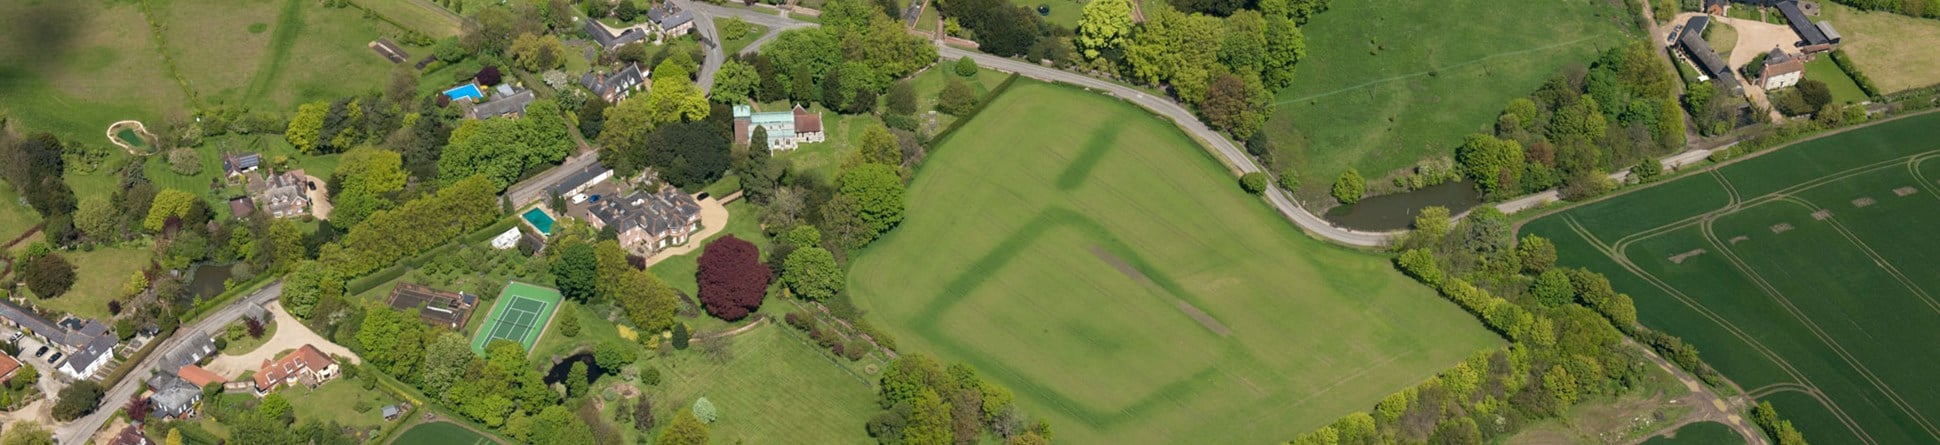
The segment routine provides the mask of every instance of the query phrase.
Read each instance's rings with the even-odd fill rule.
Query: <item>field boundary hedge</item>
[[[960,128],[979,114],[1013,85],[1022,76],[1013,72],[1001,83],[987,92],[971,110],[957,117],[950,127],[931,138],[929,145],[932,149],[939,147]]]
[[[1869,98],[1879,99],[1883,97],[1879,89],[1867,75],[1851,62],[1842,48],[1830,51],[1830,57],[1840,69],[1846,73]]]

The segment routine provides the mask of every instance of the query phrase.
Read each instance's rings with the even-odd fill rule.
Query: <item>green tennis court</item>
[[[495,339],[507,339],[521,344],[529,351],[536,343],[563,298],[557,290],[519,282],[510,282],[501,293],[485,324],[475,335],[472,345],[473,352],[483,355],[485,346]]]

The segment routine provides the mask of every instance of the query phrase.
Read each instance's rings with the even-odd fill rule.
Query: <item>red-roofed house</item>
[[[0,382],[4,382],[11,379],[22,365],[18,360],[6,354],[0,353]]]
[[[335,361],[312,345],[307,344],[276,361],[265,360],[261,368],[254,376],[256,392],[261,395],[282,386],[294,383],[301,383],[307,386],[314,386],[336,376],[339,369]]]
[[[177,374],[183,379],[198,387],[204,387],[211,383],[224,383],[228,380],[213,372],[192,364],[183,366],[179,369]]]

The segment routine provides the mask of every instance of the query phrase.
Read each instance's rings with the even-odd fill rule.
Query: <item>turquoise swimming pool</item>
[[[462,99],[470,99],[474,101],[481,100],[483,95],[477,84],[468,84],[447,90],[443,93],[454,101]]]
[[[546,235],[550,235],[554,225],[554,219],[540,209],[534,208],[521,215],[525,220],[541,233]]]

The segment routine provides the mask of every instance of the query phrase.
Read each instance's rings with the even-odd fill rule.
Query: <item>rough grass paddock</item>
[[[1701,422],[1682,426],[1669,436],[1657,436],[1642,443],[1645,445],[1723,445],[1744,444],[1744,438],[1740,436],[1727,425],[1715,422]]]
[[[1592,62],[1598,52],[1622,43],[1620,27],[1631,23],[1619,5],[1601,0],[1460,0],[1441,2],[1394,0],[1361,0],[1335,3],[1303,28],[1308,56],[1301,61],[1293,85],[1281,91],[1266,127],[1312,189],[1323,188],[1349,166],[1375,178],[1395,169],[1411,166],[1423,157],[1448,155],[1465,134],[1490,129],[1508,100],[1531,93],[1564,65]]]
[[[121,287],[133,274],[148,265],[149,257],[145,246],[98,248],[91,251],[73,251],[60,253],[75,267],[76,281],[73,287],[66,293],[52,299],[36,297],[31,301],[37,306],[58,312],[67,312],[81,317],[105,320],[111,318],[107,306],[109,300],[122,300]],[[22,292],[30,294],[23,285]]]
[[[1940,83],[1940,52],[1933,49],[1940,44],[1940,20],[1915,18],[1884,11],[1866,12],[1830,2],[1820,2],[1823,12],[1822,19],[1830,20],[1844,38],[1840,46],[1851,56],[1853,62],[1886,94]]]
[[[498,443],[488,438],[478,434],[466,428],[450,422],[435,422],[415,426],[405,431],[392,441],[392,445],[481,445]]]
[[[1924,222],[1940,220],[1940,142],[1935,143],[1940,113],[1896,120],[1798,144],[1776,152],[1536,220],[1524,229],[1556,240],[1565,266],[1586,267],[1608,274],[1618,289],[1635,297],[1643,323],[1692,341],[1709,361],[1756,398],[1773,402],[1815,443],[1911,444],[1940,442],[1940,389],[1926,383],[1940,364],[1940,238],[1932,237]]]
[[[659,366],[662,376],[661,384],[647,388],[664,427],[674,410],[688,407],[699,397],[706,397],[721,411],[720,419],[711,426],[713,444],[782,442],[808,444],[873,444],[862,429],[877,407],[872,384],[876,376],[857,376],[836,363],[802,334],[781,323],[769,323],[732,338],[731,358],[724,362],[713,361],[696,346],[687,352],[649,361],[647,366]]]
[[[1334,248],[1306,238],[1255,198],[1240,191],[1233,178],[1179,130],[1129,104],[1073,88],[1022,80],[933,150],[910,190],[908,217],[897,230],[856,256],[848,277],[857,302],[891,330],[907,348],[968,362],[1016,393],[1026,409],[1056,425],[1059,440],[1075,443],[1237,443],[1279,441],[1309,430],[1427,377],[1479,349],[1501,344],[1469,316],[1398,273],[1380,257]]]
[[[160,123],[166,115],[181,114],[187,102],[182,89],[168,76],[150,38],[149,27],[139,7],[132,2],[0,1],[0,111],[5,111],[18,129],[53,132],[63,137],[108,147],[109,143],[100,140],[102,129],[125,118]]]

